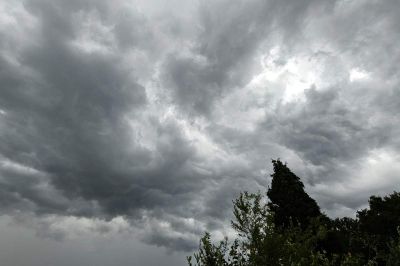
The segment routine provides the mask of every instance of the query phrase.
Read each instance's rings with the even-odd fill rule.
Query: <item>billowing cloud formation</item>
[[[3,213],[17,217],[23,214],[35,216],[42,235],[50,235],[53,222],[86,219],[96,225],[122,219],[146,242],[176,250],[189,250],[197,246],[198,236],[205,230],[228,230],[224,225],[230,216],[231,200],[242,190],[263,190],[268,183],[269,159],[280,157],[305,180],[307,189],[329,215],[351,215],[365,204],[370,194],[386,193],[399,188],[397,175],[400,144],[399,131],[400,92],[399,67],[400,51],[397,44],[400,39],[399,23],[400,5],[395,1],[317,1],[313,0],[291,1],[173,1],[168,6],[162,1],[43,1],[3,1],[0,5],[0,204]],[[63,227],[53,234],[58,239],[69,233],[69,227]]]

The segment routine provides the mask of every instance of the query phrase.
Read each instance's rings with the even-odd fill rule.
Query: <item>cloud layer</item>
[[[13,217],[32,216],[45,236],[51,234],[53,222],[86,219],[94,224],[100,220],[107,224],[120,218],[146,243],[167,247],[171,250],[190,250],[197,246],[198,236],[205,230],[221,230],[226,234],[231,233],[225,225],[230,216],[231,200],[242,190],[263,190],[269,183],[270,159],[280,157],[303,178],[306,188],[330,216],[353,215],[355,210],[363,207],[371,194],[387,193],[400,188],[398,175],[400,150],[399,117],[400,106],[399,23],[400,6],[396,1],[348,0],[326,1],[307,0],[297,1],[173,1],[168,6],[162,1],[42,1],[2,1],[0,7],[0,205],[2,213]],[[55,237],[64,237],[71,229],[67,226],[55,231]]]

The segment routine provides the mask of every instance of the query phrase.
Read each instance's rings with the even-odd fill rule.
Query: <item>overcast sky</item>
[[[232,234],[229,224],[233,200],[240,191],[264,191],[270,182],[271,158],[281,158],[304,181],[307,191],[330,217],[354,216],[357,209],[365,208],[370,194],[384,195],[400,188],[400,4],[398,0],[214,0],[111,0],[0,0],[0,257],[4,266],[100,266],[185,265],[185,257],[197,247],[200,235],[206,230],[212,232],[216,238]]]

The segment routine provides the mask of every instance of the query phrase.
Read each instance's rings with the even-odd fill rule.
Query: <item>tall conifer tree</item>
[[[304,190],[304,185],[296,175],[284,164],[279,160],[272,160],[274,173],[272,175],[272,182],[270,187],[266,193],[270,200],[268,204],[269,209],[274,213],[274,224],[279,228],[286,228],[291,224],[289,223],[299,224],[304,228],[309,224],[310,218],[316,217],[321,215],[320,209],[315,200],[310,197]]]

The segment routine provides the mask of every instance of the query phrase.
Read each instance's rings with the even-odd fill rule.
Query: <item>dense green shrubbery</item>
[[[400,193],[395,192],[384,198],[373,196],[369,200],[370,208],[357,212],[357,219],[345,218],[331,220],[325,215],[321,213],[317,204],[304,190],[304,185],[296,175],[291,172],[287,166],[278,160],[273,160],[274,172],[271,186],[266,193],[269,198],[269,203],[264,203],[264,196],[259,193],[253,194],[244,192],[235,200],[233,213],[235,218],[232,222],[232,226],[238,234],[238,238],[231,242],[226,239],[217,244],[212,243],[210,234],[206,233],[200,242],[199,251],[188,257],[189,266],[262,266],[267,265],[314,266],[359,265],[400,265],[400,246],[398,228],[400,224]]]

